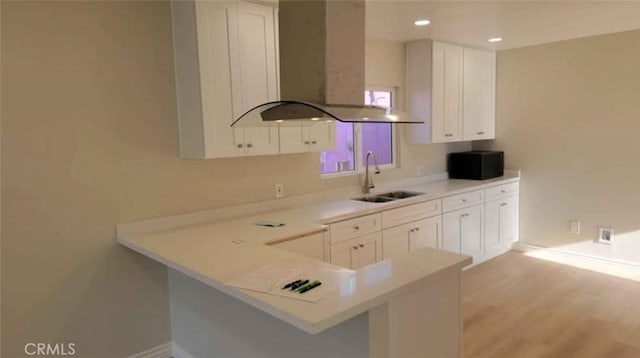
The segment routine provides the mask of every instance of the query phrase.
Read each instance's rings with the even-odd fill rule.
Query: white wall
[[[640,259],[640,135],[640,30],[497,52],[497,140],[473,145],[477,149],[504,149],[507,167],[521,169],[521,240],[531,244],[546,246],[557,246],[569,243],[595,239],[598,225],[612,226],[619,235],[617,239],[626,241],[613,256]],[[583,233],[579,235],[569,234],[569,220],[581,220]]]
[[[170,341],[169,316],[165,267],[115,244],[114,227],[118,223],[271,199],[275,183],[284,183],[287,196],[358,184],[362,178],[352,176],[328,180],[320,179],[318,154],[307,154],[200,161],[179,159],[170,14],[168,2],[2,2],[2,181],[2,357],[21,356],[27,342],[75,342],[77,354],[83,357],[122,357]],[[368,49],[367,73],[371,83],[402,87],[404,54],[401,44],[375,43]],[[380,174],[379,181],[414,175],[416,165],[424,165],[426,175],[445,171],[447,145],[401,145],[402,168]]]

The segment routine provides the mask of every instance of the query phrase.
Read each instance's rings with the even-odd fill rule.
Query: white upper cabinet
[[[236,1],[171,1],[172,13],[180,137],[181,157],[200,159],[254,155],[277,154],[279,150],[279,135],[277,126],[265,127],[243,127],[231,128],[231,123],[243,113],[259,104],[277,99],[278,88],[277,77],[277,61],[274,11],[272,7]]]
[[[325,122],[321,121],[309,126],[281,126],[279,130],[280,142],[280,153],[299,153],[329,150],[334,149],[336,141],[335,123],[331,122]]]
[[[495,80],[496,60],[495,53],[468,48],[464,48],[463,79],[464,79],[463,90],[463,127],[464,131],[463,136],[463,140],[478,140],[495,138]]]
[[[433,47],[432,76],[432,106],[431,110],[432,114],[432,136],[433,142],[450,142],[462,140],[462,92],[463,80],[462,75],[463,51],[462,47],[458,46],[434,42]]]
[[[408,126],[407,137],[411,143],[436,143],[495,138],[495,53],[466,48],[460,46],[427,40],[420,40],[406,44],[407,75],[406,79],[407,93],[407,110],[417,117],[424,120],[426,124]]]

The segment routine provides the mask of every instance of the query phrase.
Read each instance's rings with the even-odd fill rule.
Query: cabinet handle
[[[360,228],[361,227],[357,226],[352,227],[356,230],[360,230]]]
[[[307,145],[311,143],[308,141],[304,141],[304,145],[305,144]]]
[[[499,205],[503,207],[507,205],[507,203],[505,202],[504,202]]]
[[[454,135],[452,134],[445,134],[445,137],[451,137]]]
[[[243,144],[237,144],[238,149],[239,148],[243,148]]]
[[[467,202],[467,199],[464,199],[463,197],[462,202]]]
[[[248,143],[247,146],[248,148],[252,148],[253,147],[252,143]]]
[[[415,231],[415,229],[410,229],[409,232],[411,233]]]
[[[419,227],[414,229],[417,231],[421,230],[420,229]]]
[[[467,213],[465,213],[460,216],[463,217],[463,218],[469,216],[469,214]]]
[[[314,144],[317,144],[317,141],[314,140],[310,143]]]
[[[506,193],[506,191],[507,190],[503,189],[502,188],[501,193]]]
[[[364,244],[360,244],[359,246],[360,248],[364,248]]]
[[[356,250],[358,249],[358,246],[353,246],[353,249]]]
[[[483,132],[477,132],[478,135],[482,135],[486,133]]]

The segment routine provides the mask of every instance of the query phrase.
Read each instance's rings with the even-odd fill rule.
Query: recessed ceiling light
[[[488,41],[493,43],[500,42],[503,40],[501,37],[494,37],[489,39],[488,40]]]
[[[426,26],[430,24],[430,20],[424,19],[419,19],[415,21],[414,20],[414,25],[417,26]]]

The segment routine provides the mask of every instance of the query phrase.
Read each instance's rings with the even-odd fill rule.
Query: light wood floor
[[[464,346],[464,356],[468,358],[479,357],[513,357],[517,358],[538,357],[625,357],[640,358],[640,283],[525,256],[519,253],[511,252],[463,272]]]

